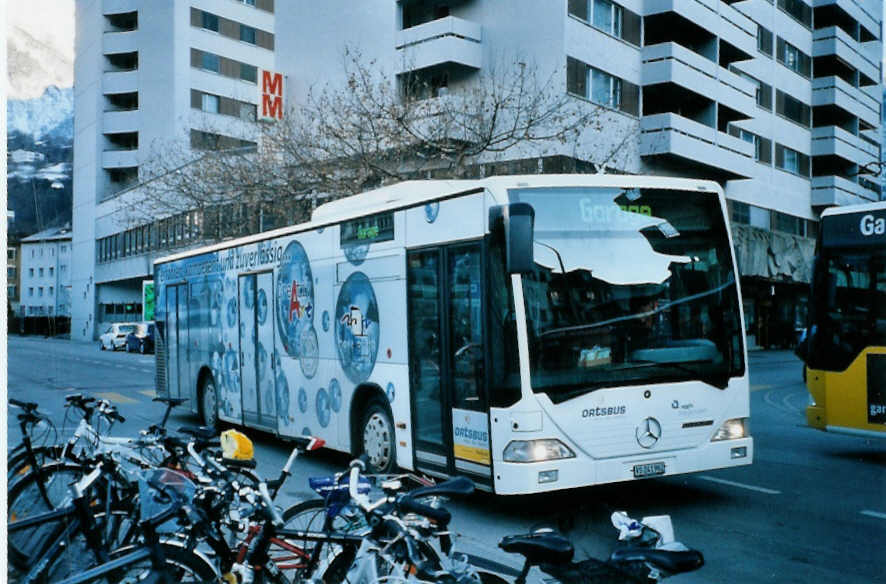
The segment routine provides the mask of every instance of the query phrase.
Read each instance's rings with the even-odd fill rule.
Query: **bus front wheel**
[[[394,432],[394,427],[389,410],[384,403],[378,400],[374,400],[369,402],[362,419],[360,436],[361,440],[361,453],[367,454],[371,472],[380,474],[389,473],[395,469],[396,463]]]
[[[204,379],[200,389],[200,412],[203,425],[212,428],[216,428],[219,422],[218,415],[218,402],[216,386],[211,375],[207,375]]]

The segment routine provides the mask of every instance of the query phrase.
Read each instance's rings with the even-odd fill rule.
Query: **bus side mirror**
[[[530,204],[520,202],[499,206],[491,207],[489,213],[489,223],[490,231],[497,240],[503,237],[504,242],[506,269],[509,274],[519,274],[531,272],[534,268],[533,242],[534,232],[534,210]]]

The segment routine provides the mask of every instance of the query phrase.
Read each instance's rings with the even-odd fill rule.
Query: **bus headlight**
[[[504,450],[503,455],[504,462],[537,462],[575,457],[574,452],[566,445],[559,440],[555,439],[537,439],[526,441],[516,440],[509,443]]]
[[[749,434],[749,423],[748,418],[735,418],[726,421],[717,431],[711,439],[711,441],[733,440],[747,437]]]

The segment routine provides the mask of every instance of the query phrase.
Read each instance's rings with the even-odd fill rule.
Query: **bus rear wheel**
[[[212,428],[217,428],[219,422],[218,413],[218,403],[217,390],[213,379],[211,375],[207,375],[202,382],[200,389],[200,412],[203,425]]]
[[[366,454],[369,459],[370,472],[382,474],[392,472],[396,466],[396,459],[394,433],[394,427],[390,412],[386,405],[379,400],[372,400],[368,404],[360,425],[361,452]]]

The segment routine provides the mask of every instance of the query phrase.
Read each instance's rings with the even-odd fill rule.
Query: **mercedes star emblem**
[[[636,430],[636,438],[640,446],[648,449],[655,445],[660,438],[662,432],[660,423],[654,417],[648,417],[639,424]]]

